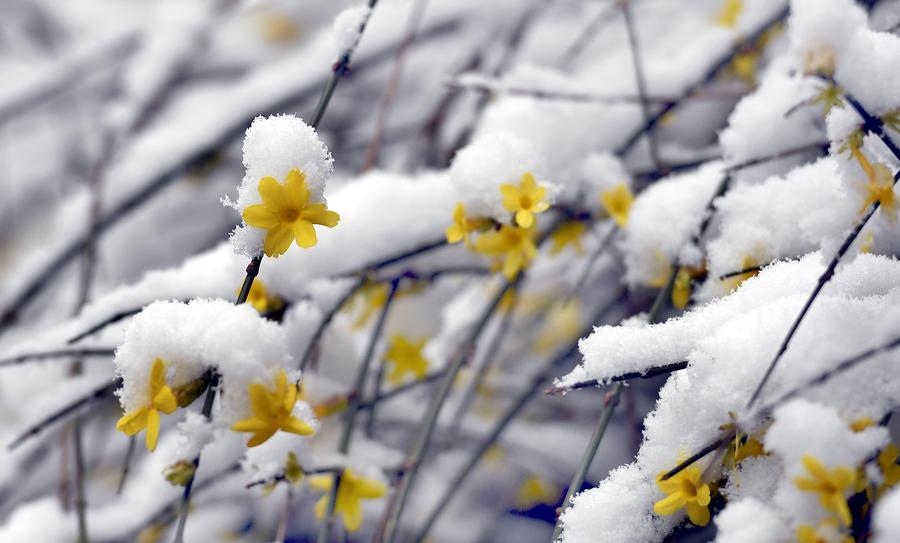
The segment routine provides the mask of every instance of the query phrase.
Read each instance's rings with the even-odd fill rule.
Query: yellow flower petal
[[[247,446],[252,448],[261,444],[268,440],[278,430],[274,428],[266,428],[266,429],[255,432],[247,443]]]
[[[657,501],[654,505],[654,511],[656,514],[665,516],[673,514],[685,506],[686,502],[684,495],[678,492],[669,495],[661,500]]]
[[[288,225],[282,223],[268,230],[264,243],[264,251],[267,256],[274,257],[278,257],[286,252],[294,238],[294,233]]]
[[[134,435],[144,429],[147,425],[147,419],[149,410],[146,406],[125,414],[117,421],[116,430],[124,433],[129,436]]]
[[[277,181],[274,177],[266,176],[261,179],[258,185],[258,190],[265,206],[275,214],[286,208],[288,204],[286,187]]]
[[[171,414],[178,408],[177,400],[171,388],[164,385],[159,390],[152,400],[152,406],[166,414]]]
[[[250,226],[267,229],[273,228],[279,224],[281,219],[279,215],[271,211],[265,206],[261,204],[257,204],[246,207],[242,214],[243,219],[246,224]]]
[[[296,240],[297,245],[302,248],[309,248],[315,246],[317,242],[317,236],[312,223],[302,219],[300,219],[294,223],[293,230],[293,236]]]
[[[709,523],[710,517],[710,513],[708,507],[699,505],[695,502],[687,502],[687,510],[688,516],[692,523],[699,526],[705,526]]]
[[[292,207],[301,208],[307,205],[310,195],[305,175],[300,170],[295,168],[288,173],[286,180],[286,187],[285,194],[289,203]]]
[[[147,429],[145,437],[145,447],[152,453],[155,449],[157,444],[159,432],[160,420],[158,411],[154,409],[150,409],[148,412],[147,423]]]
[[[314,428],[310,425],[296,417],[291,417],[282,427],[283,430],[287,432],[303,436],[313,435],[315,432]]]

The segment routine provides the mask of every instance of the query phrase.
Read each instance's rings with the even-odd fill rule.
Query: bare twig
[[[377,344],[385,324],[399,285],[399,281],[393,281],[391,285],[384,304],[372,332],[363,358],[359,367],[350,397],[350,404],[345,412],[343,427],[338,446],[338,452],[344,454],[349,451],[359,409],[361,402],[362,392],[366,383]],[[339,488],[341,480],[341,473],[336,473],[333,477],[332,485],[328,497],[328,505],[325,519],[320,526],[318,538],[319,543],[329,543]]]

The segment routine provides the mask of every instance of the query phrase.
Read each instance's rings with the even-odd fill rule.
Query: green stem
[[[370,336],[364,357],[358,370],[353,388],[350,394],[350,404],[345,412],[344,423],[337,451],[343,454],[349,453],[353,432],[362,401],[363,391],[377,344],[385,324],[399,285],[399,280],[393,280],[385,302]],[[328,506],[325,520],[320,526],[318,537],[318,543],[326,543],[330,541],[338,492],[343,472],[334,475],[328,498]]]
[[[622,383],[617,382],[605,403],[604,408],[576,471],[570,483],[566,496],[560,509],[559,516],[553,532],[552,541],[556,541],[562,533],[562,514],[569,508],[572,498],[581,488],[601,442],[604,436],[610,420],[617,406],[624,387]]]

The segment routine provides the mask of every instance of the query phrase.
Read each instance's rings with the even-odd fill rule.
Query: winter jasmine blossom
[[[850,526],[852,519],[845,495],[845,491],[853,488],[856,480],[856,475],[851,468],[844,466],[837,467],[829,471],[819,460],[810,455],[803,455],[802,462],[812,477],[797,477],[793,480],[799,489],[806,492],[814,492],[818,494],[820,503],[825,509],[837,513],[843,525]]]
[[[344,526],[349,532],[356,532],[360,527],[363,520],[361,501],[365,499],[376,499],[385,495],[387,491],[386,485],[380,481],[358,475],[348,468],[343,471],[340,479],[335,506],[335,513],[341,513]],[[310,486],[326,492],[331,489],[334,477],[329,475],[310,477]],[[315,514],[318,519],[324,519],[327,513],[329,499],[327,494],[319,499],[315,506]]]
[[[552,244],[550,250],[550,255],[556,255],[563,251],[567,246],[572,245],[575,249],[576,253],[580,255],[584,253],[584,249],[581,241],[583,236],[587,230],[587,224],[582,221],[568,221],[563,224],[551,234],[551,240]]]
[[[295,383],[288,383],[286,372],[281,368],[276,376],[274,389],[270,389],[259,383],[253,383],[248,386],[248,394],[253,415],[234,424],[231,429],[238,432],[252,432],[253,434],[247,444],[250,447],[258,446],[267,440],[279,430],[304,436],[312,435],[315,431],[310,425],[292,415],[298,396],[298,389]]]
[[[267,256],[277,257],[286,252],[294,240],[300,248],[311,248],[318,242],[313,224],[322,225],[331,228],[337,225],[340,217],[336,212],[328,210],[325,203],[309,203],[310,195],[305,176],[299,169],[293,169],[287,174],[286,184],[281,184],[273,177],[268,176],[261,179],[257,188],[264,203],[250,206],[243,211],[243,218],[247,225],[267,230],[264,245],[264,251]]]
[[[501,185],[500,189],[503,196],[503,205],[506,210],[515,213],[515,224],[523,228],[530,228],[534,223],[534,214],[541,213],[549,208],[550,204],[544,200],[546,189],[537,185],[536,181],[532,173],[526,172],[522,177],[519,186],[507,183]]]
[[[165,382],[165,363],[161,358],[156,358],[152,366],[148,393],[149,403],[122,416],[116,424],[116,429],[130,436],[135,434],[146,428],[145,443],[147,449],[151,452],[155,450],[158,440],[160,420],[159,412],[170,414],[177,409],[177,400],[172,390]]]
[[[667,480],[661,480],[665,472],[660,472],[657,478],[657,485],[667,496],[654,504],[654,512],[659,515],[671,515],[685,507],[689,518],[695,525],[706,526],[710,520],[709,504],[711,500],[711,486],[701,480],[702,472],[698,466],[690,466]]]
[[[499,229],[482,235],[476,240],[475,250],[485,255],[502,258],[502,273],[510,280],[514,279],[517,273],[528,265],[537,255],[537,249],[533,239],[534,229],[506,225],[502,225]]]
[[[624,183],[601,193],[601,202],[608,215],[613,219],[620,228],[626,228],[630,209],[634,200],[634,196],[629,187]]]
[[[739,17],[743,9],[743,0],[725,0],[722,9],[715,19],[715,23],[720,26],[728,28],[732,28],[736,26]]]
[[[488,220],[477,218],[467,218],[465,208],[463,202],[458,202],[454,208],[453,217],[453,222],[445,231],[447,242],[453,244],[463,241],[467,247],[469,244],[469,234],[474,231],[481,230],[490,225]]]
[[[392,367],[386,379],[392,384],[400,384],[407,374],[411,374],[417,379],[424,378],[428,365],[428,360],[422,356],[422,350],[427,342],[426,338],[410,341],[401,335],[397,334],[392,337],[389,347],[385,356],[386,361],[391,362]]]

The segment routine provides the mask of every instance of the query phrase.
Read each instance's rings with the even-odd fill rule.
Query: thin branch
[[[424,540],[452,499],[492,445],[497,442],[510,423],[518,416],[530,401],[536,397],[539,390],[543,383],[551,379],[561,365],[577,354],[577,342],[573,342],[569,348],[549,360],[544,367],[532,380],[529,386],[524,389],[496,422],[490,432],[481,440],[462,466],[453,476],[420,529],[414,541],[420,542]],[[579,337],[589,334],[594,323],[598,322],[623,299],[624,291],[612,302],[596,313],[588,322]]]
[[[316,80],[290,96],[266,106],[248,116],[241,117],[222,129],[218,137],[199,147],[192,153],[176,164],[171,165],[146,184],[123,199],[97,222],[96,235],[101,236],[113,226],[178,179],[195,165],[203,163],[211,153],[244,134],[248,122],[254,117],[269,111],[276,112],[299,100],[304,100],[313,96],[320,83]],[[47,262],[4,307],[0,307],[0,330],[16,322],[22,312],[42,291],[53,283],[53,279],[84,250],[87,244],[87,235],[75,239]],[[445,35],[457,27],[457,20],[451,20],[437,25],[419,35],[419,43]],[[366,65],[377,65],[389,57],[389,48],[385,47],[366,56]]]
[[[649,379],[661,375],[667,375],[685,369],[688,365],[687,360],[649,368],[643,372],[639,371],[629,372],[623,373],[609,378],[602,381],[596,380],[583,381],[569,386],[555,386],[544,390],[546,394],[553,395],[585,388],[598,387],[608,384],[628,381],[638,379]]]
[[[650,123],[651,116],[644,72],[641,57],[641,52],[634,23],[631,16],[629,0],[619,2],[624,20],[629,43],[629,50],[632,61],[634,73],[639,95],[641,108],[645,123]],[[652,129],[646,133],[648,141],[651,161],[657,169],[661,169],[661,163],[655,134]]]
[[[0,368],[17,365],[28,362],[56,358],[75,358],[98,357],[110,357],[115,355],[115,348],[85,348],[83,349],[67,349],[35,353],[28,353],[4,359],[0,359]]]
[[[622,155],[626,154],[641,137],[653,129],[663,117],[678,106],[681,101],[690,97],[717,77],[721,71],[728,67],[736,56],[742,52],[744,47],[739,43],[734,48],[714,62],[704,76],[686,89],[675,103],[665,105],[646,122],[629,136],[620,147],[617,154]],[[786,6],[765,22],[751,35],[742,42],[755,42],[766,32],[786,18],[790,9]]]
[[[569,69],[574,62],[586,48],[599,34],[601,29],[614,19],[618,13],[618,2],[612,2],[599,11],[595,17],[588,22],[579,34],[562,53],[556,63],[557,67],[563,71]]]
[[[391,284],[388,294],[377,321],[371,333],[365,353],[358,370],[350,398],[350,404],[345,412],[343,427],[338,446],[338,453],[345,454],[349,452],[353,433],[355,427],[363,390],[366,382],[377,345],[399,286],[399,282],[395,280]],[[341,472],[334,475],[328,497],[326,515],[320,527],[318,538],[319,543],[329,543],[334,516],[341,479]]]
[[[99,387],[89,394],[78,399],[55,411],[50,415],[29,427],[26,431],[17,436],[8,446],[8,450],[14,450],[29,438],[37,435],[46,428],[74,413],[84,407],[110,395],[122,384],[121,378],[115,378],[110,382]]]
[[[365,277],[360,277],[324,316],[318,325],[310,339],[298,365],[298,369],[304,371],[312,358],[318,347],[319,342],[325,330],[336,315],[351,297],[364,285],[366,281]]]
[[[431,399],[404,461],[405,470],[400,476],[397,487],[392,494],[380,523],[373,538],[374,543],[388,542],[393,543],[397,535],[403,510],[422,461],[431,441],[439,414],[451,390],[454,381],[460,370],[469,357],[469,353],[478,341],[486,325],[506,293],[520,282],[523,276],[522,270],[512,280],[506,279],[479,317],[476,324],[461,345],[459,351],[447,366],[445,375]],[[538,245],[542,245],[561,224],[561,218],[557,217],[548,230],[543,233]]]
[[[427,4],[429,0],[415,0],[408,21],[404,37],[397,49],[391,74],[383,95],[376,117],[375,131],[366,151],[362,172],[367,171],[376,164],[383,136],[392,107],[395,98],[402,78],[405,56],[414,40]]]

